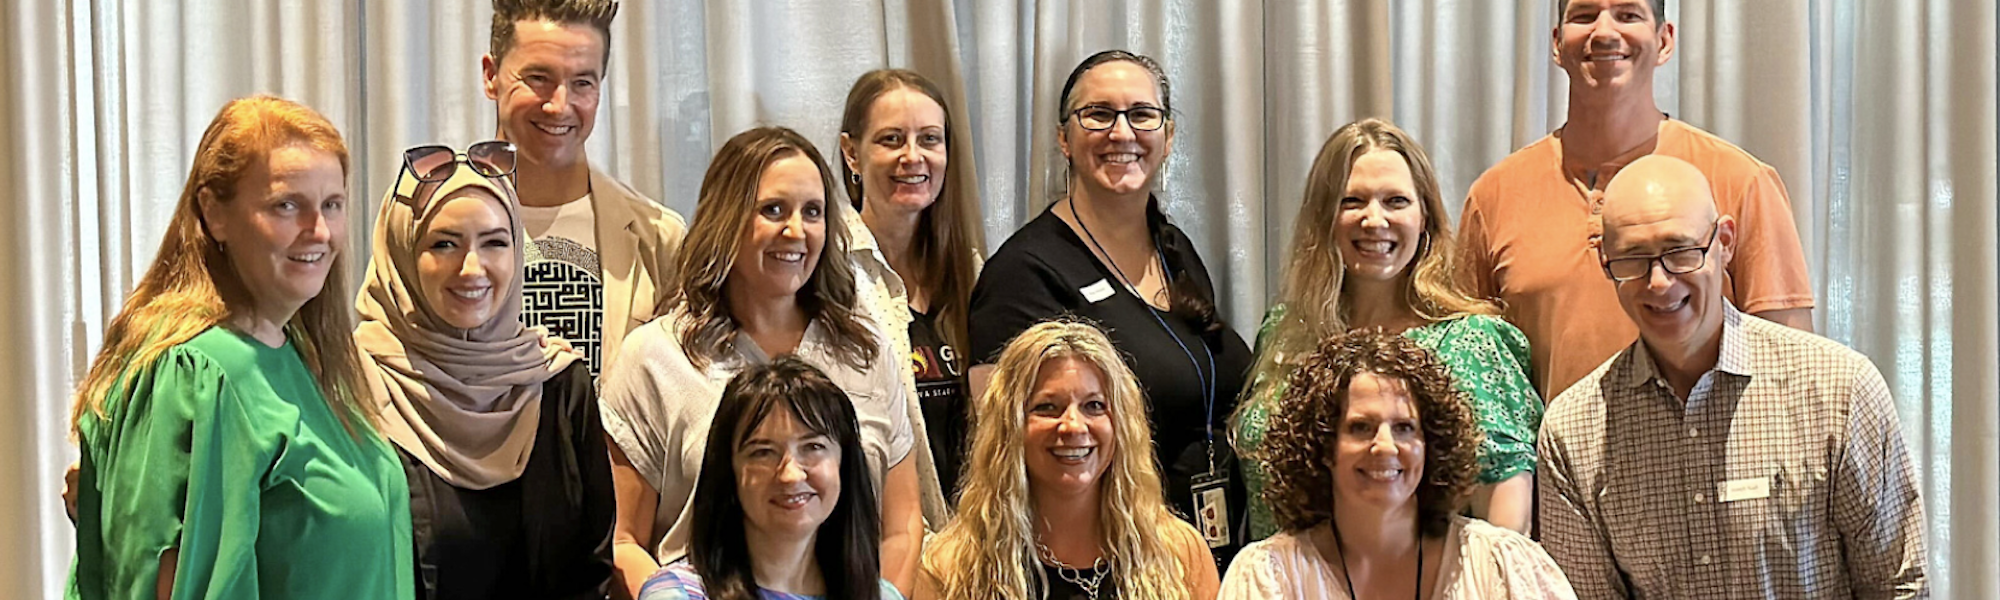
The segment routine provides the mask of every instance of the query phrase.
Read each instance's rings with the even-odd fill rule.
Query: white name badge
[[[1079,291],[1085,298],[1088,302],[1096,303],[1110,297],[1115,294],[1115,290],[1107,280],[1101,279],[1096,282],[1079,289]]]
[[[1717,496],[1719,502],[1725,503],[1743,500],[1750,500],[1768,498],[1771,493],[1771,482],[1769,476],[1726,481],[1720,484]]]

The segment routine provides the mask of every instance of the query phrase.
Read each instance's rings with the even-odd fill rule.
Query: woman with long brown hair
[[[76,560],[69,593],[80,598],[190,597],[219,598],[411,598],[413,593],[408,493],[403,472],[363,408],[349,297],[340,275],[345,272],[349,158],[343,140],[327,119],[305,106],[265,95],[232,101],[211,121],[196,151],[192,170],[154,261],[106,332],[105,343],[78,389],[72,414],[73,432],[81,447]]]
[[[923,75],[904,69],[879,69],[861,75],[850,89],[842,119],[840,144],[842,181],[856,210],[845,219],[861,302],[888,335],[894,355],[909,357],[913,422],[919,435],[916,451],[927,488],[934,477],[942,494],[925,493],[926,517],[939,528],[950,514],[945,504],[959,484],[966,433],[968,315],[971,292],[982,263],[983,244],[978,228],[978,198],[970,176],[971,150],[940,89]]]
[[[678,294],[666,315],[632,332],[601,382],[603,421],[610,438],[618,509],[614,551],[621,591],[636,595],[647,576],[687,554],[695,524],[688,510],[702,466],[702,447],[726,383],[740,371],[793,354],[820,369],[849,395],[859,416],[865,459],[881,489],[882,569],[887,578],[907,590],[923,534],[918,479],[910,454],[913,437],[899,366],[905,357],[893,356],[882,333],[856,308],[854,275],[847,260],[847,230],[837,226],[845,209],[835,199],[834,178],[816,147],[792,130],[767,126],[737,134],[718,151],[704,178],[694,218],[679,257]]]
[[[1530,363],[1527,341],[1520,331],[1500,318],[1496,306],[1474,298],[1454,280],[1454,241],[1436,177],[1424,150],[1404,132],[1383,120],[1366,119],[1339,128],[1325,143],[1309,175],[1278,300],[1269,310],[1258,335],[1256,367],[1231,425],[1236,447],[1248,457],[1262,440],[1271,405],[1284,394],[1288,374],[1318,340],[1356,328],[1381,328],[1404,335],[1440,355],[1453,381],[1469,397],[1485,438],[1480,450],[1479,484],[1473,488],[1471,515],[1525,533],[1531,518],[1535,436],[1543,408],[1527,373]],[[1250,490],[1250,531],[1255,540],[1277,532],[1268,507],[1257,495],[1265,478],[1255,461],[1246,461],[1244,470]]]

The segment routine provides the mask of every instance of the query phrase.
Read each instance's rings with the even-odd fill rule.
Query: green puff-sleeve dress
[[[1486,437],[1478,452],[1481,484],[1497,483],[1534,469],[1536,437],[1544,407],[1531,382],[1529,346],[1524,333],[1498,317],[1472,314],[1405,330],[1403,335],[1436,354],[1447,368],[1455,386],[1471,398],[1476,419]],[[1234,426],[1237,452],[1243,457],[1260,445],[1268,426],[1269,410],[1286,389],[1283,379],[1289,373],[1261,373],[1255,373],[1249,389],[1256,389],[1270,377],[1279,378],[1267,396],[1254,399],[1242,409]],[[1274,514],[1260,496],[1267,480],[1260,464],[1247,458],[1241,461],[1249,498],[1251,540],[1262,540],[1277,532]],[[1285,309],[1282,304],[1269,309],[1256,336],[1259,360],[1274,338],[1274,330],[1284,319]]]
[[[87,600],[154,598],[161,553],[178,548],[173,598],[284,598],[288,599],[413,598],[415,586],[407,484],[400,464],[386,443],[363,424],[352,436],[336,417],[291,341],[276,349],[217,326],[163,353],[151,368],[124,375],[130,393],[105,400],[106,419],[87,414],[82,420],[76,554],[66,597]]]

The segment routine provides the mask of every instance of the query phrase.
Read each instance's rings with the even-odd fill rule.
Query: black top
[[[1037,322],[1067,314],[1088,318],[1106,330],[1108,337],[1126,356],[1149,402],[1157,458],[1163,466],[1163,485],[1170,505],[1191,523],[1194,507],[1190,479],[1207,471],[1205,422],[1213,427],[1216,460],[1234,473],[1234,453],[1227,444],[1226,424],[1252,363],[1251,352],[1240,336],[1226,325],[1207,333],[1189,317],[1156,310],[1128,290],[1110,269],[1095,257],[1087,242],[1050,210],[1045,210],[1004,243],[986,265],[971,296],[970,342],[975,363],[993,363],[1009,340]],[[1212,280],[1189,238],[1158,211],[1156,200],[1148,200],[1148,219],[1171,279],[1186,271],[1206,298],[1214,299]],[[1243,541],[1245,507],[1241,476],[1231,476],[1227,495],[1234,540]],[[1205,405],[1204,376],[1214,385],[1212,411]],[[1219,562],[1234,554],[1232,546],[1215,549]]]
[[[1096,596],[1091,595],[1079,581],[1086,582],[1095,577],[1100,577],[1096,571],[1090,569],[1078,570],[1063,569],[1043,562],[1041,566],[1048,586],[1047,600],[1112,600],[1118,598],[1117,586],[1115,581],[1107,571],[1097,580],[1098,587]]]
[[[968,420],[966,362],[962,349],[949,346],[936,328],[935,317],[912,309],[912,320],[909,327],[913,356],[913,370],[920,408],[924,417],[938,475],[948,500],[955,500],[969,433],[966,424]]]
[[[408,453],[398,450],[410,485],[418,600],[493,598],[573,599],[606,597],[612,566],[612,530],[616,513],[608,455],[588,366],[580,360],[544,384],[540,418],[529,462],[520,478],[482,491],[453,487]]]

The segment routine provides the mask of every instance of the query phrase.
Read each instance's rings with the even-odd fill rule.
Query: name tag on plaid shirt
[[[1731,480],[1719,484],[1717,496],[1719,502],[1725,503],[1743,500],[1748,500],[1768,498],[1771,493],[1771,480],[1769,476],[1761,477]]]

